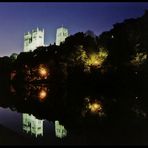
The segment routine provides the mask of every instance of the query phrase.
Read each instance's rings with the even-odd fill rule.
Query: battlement
[[[36,49],[38,48],[36,47],[45,46],[44,41],[44,29],[41,29],[37,27],[36,29],[32,29],[31,31],[24,34],[24,50],[22,51],[27,52],[32,51]],[[64,27],[63,28],[63,24],[62,27],[57,28],[56,33],[56,45],[60,45],[61,43],[65,41],[65,39],[69,36],[68,29]]]
[[[44,29],[41,29],[37,27],[37,28],[32,30],[32,33],[37,32],[43,32],[44,34]]]
[[[24,36],[28,35],[32,35],[34,33],[44,33],[44,29],[39,29],[37,26],[37,29],[32,29],[32,31],[30,33],[29,31],[23,35],[26,35]]]
[[[31,35],[31,33],[29,32],[23,34],[26,36]]]
[[[34,29],[30,32],[25,33],[24,36],[24,52],[32,51],[36,49],[36,48],[40,46],[44,46],[44,29],[40,29],[37,27],[38,28]]]

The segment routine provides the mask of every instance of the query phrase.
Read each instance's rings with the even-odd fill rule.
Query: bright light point
[[[39,98],[41,101],[45,99],[47,95],[47,92],[45,90],[41,90],[39,93]]]
[[[96,61],[94,61],[94,65],[99,65],[99,63],[96,59]]]
[[[86,61],[86,65],[91,67],[92,66],[97,67],[95,68],[100,68],[107,57],[108,56],[108,52],[104,49],[100,49],[100,52],[98,52],[90,54]]]
[[[115,38],[114,37],[112,34],[111,38]]]
[[[83,117],[87,116],[87,114],[90,115],[96,115],[100,117],[106,116],[105,115],[105,114],[103,110],[103,104],[98,100],[90,100],[88,97],[88,101],[85,97],[85,108],[81,111],[83,112],[81,112]]]
[[[103,110],[102,109],[102,108],[101,104],[97,103],[91,103],[93,104],[89,104],[89,110],[90,108],[91,112],[95,112]]]

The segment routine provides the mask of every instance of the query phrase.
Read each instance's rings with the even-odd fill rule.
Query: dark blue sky
[[[33,29],[37,27],[45,29],[45,44],[49,44],[55,41],[56,28],[61,26],[62,24],[69,29],[69,34],[74,34],[80,31],[84,32],[88,30],[88,29],[94,31],[97,36],[104,31],[110,30],[112,27],[112,25],[118,22],[122,22],[124,19],[131,18],[141,17],[144,13],[144,9],[148,9],[148,2],[139,2],[123,3],[119,2],[114,3],[104,2],[80,3],[64,2],[58,2],[52,3],[54,2],[41,3],[37,2],[33,3],[12,2],[14,3],[6,2],[8,3],[0,3],[0,56],[8,55],[8,56],[15,52],[18,53],[23,51],[23,37],[24,33]]]

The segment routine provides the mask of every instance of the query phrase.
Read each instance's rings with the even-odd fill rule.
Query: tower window
[[[29,40],[29,43],[33,42],[32,41],[31,37]]]

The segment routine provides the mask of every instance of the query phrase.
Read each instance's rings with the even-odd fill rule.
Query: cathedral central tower
[[[63,27],[63,26],[59,28],[58,27],[56,34],[56,45],[61,45],[59,44],[65,41],[65,40],[68,36],[68,29]]]

